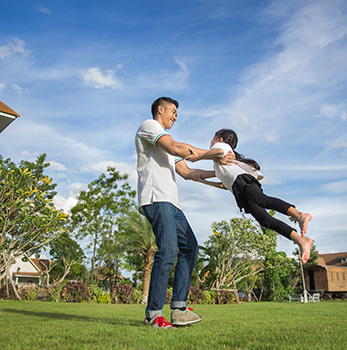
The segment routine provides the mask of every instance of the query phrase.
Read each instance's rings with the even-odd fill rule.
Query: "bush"
[[[217,300],[218,304],[228,304],[233,302],[234,300],[234,293],[230,291],[224,290],[218,290],[217,293]]]
[[[170,304],[172,299],[172,288],[168,288],[166,291],[166,295],[165,304]]]
[[[204,292],[198,287],[190,287],[189,293],[188,296],[188,302],[191,304],[201,304],[205,303],[206,298]]]
[[[143,299],[143,294],[142,289],[135,288],[134,291],[135,300],[133,301],[137,304],[141,304]]]
[[[13,289],[12,284],[8,283],[10,284],[4,284],[0,289],[0,299],[10,299],[17,300],[16,296]],[[8,291],[9,295],[7,297],[7,289],[8,287]]]
[[[110,294],[107,291],[104,295],[100,295],[97,300],[98,303],[103,304],[110,304],[111,302]]]
[[[61,284],[57,286],[53,289],[53,290],[50,296],[49,300],[52,301],[57,302],[61,302],[62,300],[62,290],[64,286],[65,285]]]
[[[84,282],[78,281],[79,282],[71,281],[69,283],[62,288],[62,294],[61,292],[62,301],[67,302],[89,302],[91,298],[90,299],[90,294],[89,290],[87,286]]]
[[[37,290],[37,300],[44,300],[42,301],[47,300],[45,301],[49,300],[50,296],[50,294],[47,288],[41,287],[37,287],[36,292]]]
[[[98,302],[99,298],[104,295],[104,294],[103,290],[99,287],[95,285],[90,285],[89,288],[91,298],[94,302]]]
[[[34,285],[27,285],[20,287],[18,291],[19,294],[22,299],[28,301],[37,301],[38,293],[38,287]]]
[[[28,285],[23,286],[18,289],[18,293],[23,300],[32,301],[36,301],[37,299],[37,286],[32,284],[28,284]]]
[[[134,289],[131,285],[125,284],[117,284],[112,288],[111,293],[111,301],[112,303],[131,304],[135,302],[135,294]]]
[[[204,292],[205,298],[205,302],[208,304],[216,304],[217,302],[217,292],[214,290],[205,290]]]

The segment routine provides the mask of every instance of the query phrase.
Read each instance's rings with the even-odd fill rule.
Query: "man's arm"
[[[161,148],[166,152],[174,156],[185,158],[189,156],[194,155],[200,159],[196,160],[205,159],[213,159],[218,158],[217,155],[220,150],[210,150],[210,151],[202,149],[197,148],[191,145],[185,143],[177,142],[169,135],[162,135],[157,142],[157,147]],[[216,151],[218,152],[211,152]]]
[[[175,169],[178,174],[186,180],[191,180],[195,181],[200,182],[207,185],[222,189],[226,189],[222,183],[223,182],[216,182],[204,180],[207,178],[215,177],[215,173],[214,171],[210,171],[198,169],[191,169],[187,166],[186,162],[183,159],[175,163]]]
[[[199,178],[202,179],[213,177],[215,177],[215,173],[214,171],[210,171],[199,169],[191,169],[187,166],[186,162],[182,159],[175,163],[175,169],[176,173],[186,180],[195,180]]]

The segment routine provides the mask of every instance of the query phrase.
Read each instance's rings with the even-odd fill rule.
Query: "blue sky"
[[[347,4],[345,0],[317,1],[259,1],[255,0],[143,1],[138,0],[120,1],[60,1],[2,0],[0,4],[0,99],[22,116],[0,134],[0,154],[18,163],[21,159],[34,160],[39,154],[46,153],[51,166],[48,173],[58,185],[55,205],[68,211],[76,202],[76,195],[110,165],[129,175],[132,186],[136,188],[136,159],[133,136],[142,121],[150,117],[150,105],[158,96],[171,96],[180,102],[178,120],[170,132],[174,139],[207,149],[215,131],[224,127],[233,128],[239,135],[238,152],[259,161],[265,178],[262,182],[265,193],[285,199],[302,211],[309,212],[314,216],[307,231],[321,253],[347,251]],[[178,178],[181,205],[202,245],[211,233],[210,226],[213,221],[227,220],[240,215],[230,193]],[[283,238],[278,238],[278,248],[291,254],[296,246]],[[211,169],[211,161],[203,161],[190,166]]]

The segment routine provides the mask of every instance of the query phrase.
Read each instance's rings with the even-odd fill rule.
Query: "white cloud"
[[[12,88],[16,93],[21,94],[22,94],[23,90],[18,84],[12,84]]]
[[[70,192],[70,196],[76,197],[80,192],[86,190],[88,185],[80,182],[74,182],[69,185]]]
[[[319,190],[320,192],[336,194],[347,193],[347,180],[341,180],[343,181],[339,181],[325,184],[321,185]]]
[[[98,67],[94,67],[86,70],[82,71],[81,76],[83,80],[86,85],[90,85],[97,88],[110,88],[119,90],[123,88],[122,84],[118,78],[114,76],[116,72],[117,71],[111,70],[105,70],[103,73]]]
[[[174,61],[178,66],[178,70],[171,69],[159,70],[148,80],[148,76],[140,77],[139,80],[140,85],[144,88],[157,88],[159,85],[162,90],[175,90],[175,91],[184,89],[186,87],[190,77],[190,72],[188,68],[187,64],[183,58],[174,57]]]
[[[62,210],[67,213],[71,210],[71,208],[75,206],[77,204],[77,200],[75,197],[69,196],[68,198],[64,198],[64,197],[58,194],[53,198],[53,202],[56,208]]]
[[[42,5],[38,5],[35,7],[37,11],[44,14],[49,15],[51,14],[51,11],[47,8]]]
[[[85,172],[104,173],[106,172],[108,167],[113,167],[122,175],[127,174],[129,175],[128,182],[133,186],[135,186],[137,181],[137,177],[136,166],[135,164],[130,164],[122,162],[108,161],[104,160],[106,161],[102,161],[95,163],[91,163],[83,165],[81,170]]]
[[[340,105],[323,105],[321,109],[321,113],[326,116],[332,119],[340,119],[343,121],[347,121],[347,114],[345,110],[344,106]]]
[[[67,171],[67,168],[62,164],[55,161],[49,161],[50,165],[50,167],[52,170],[63,171]]]
[[[6,86],[6,84],[4,83],[0,83],[0,91],[4,90]]]
[[[31,51],[25,49],[25,42],[22,40],[17,39],[19,38],[14,38],[13,40],[7,43],[7,45],[0,46],[0,59],[5,59],[10,57],[15,54],[19,54],[24,57],[28,56],[29,55]]]

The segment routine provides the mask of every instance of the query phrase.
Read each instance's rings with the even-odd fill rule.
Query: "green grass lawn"
[[[298,349],[302,350],[311,349],[347,349],[347,301],[325,301],[307,304],[282,302],[243,303],[239,305],[195,305],[195,311],[201,314],[203,319],[200,323],[171,330],[160,330],[143,326],[145,306],[141,305],[53,303],[45,302],[32,302],[0,301],[0,349],[7,349],[180,349]],[[164,314],[169,320],[170,314],[169,307],[165,305]]]

